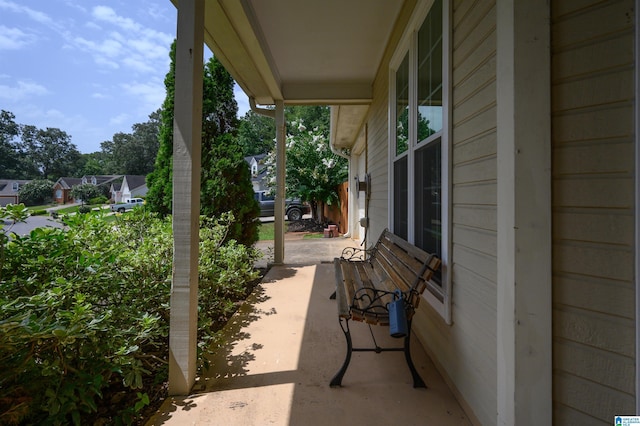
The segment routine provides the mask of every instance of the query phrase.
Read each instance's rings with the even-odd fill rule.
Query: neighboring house
[[[26,184],[30,182],[30,180],[8,180],[0,179],[0,206],[5,206],[9,204],[19,204],[19,196],[18,192],[21,186]]]
[[[146,176],[128,175],[86,175],[80,178],[74,178],[66,177],[58,179],[54,186],[54,198],[56,203],[63,204],[76,201],[71,197],[70,192],[73,186],[79,185],[90,184],[106,188],[111,197],[114,202],[119,202],[127,198],[145,195],[147,191],[146,182]]]
[[[249,156],[244,158],[248,164],[251,172],[251,180],[254,192],[268,189],[266,179],[267,169],[264,163],[264,159],[266,158],[267,154],[258,154],[260,155]]]
[[[146,183],[146,176],[142,175],[125,175],[122,180],[121,188],[120,191],[121,195],[121,199],[115,202],[119,202],[123,200],[127,200],[136,197],[143,197],[147,194],[148,190]]]
[[[200,56],[204,33],[209,46],[254,104],[275,105],[269,112],[276,120],[280,165],[284,165],[284,107],[287,103],[332,105],[331,145],[349,158],[351,194],[363,193],[357,182],[368,182],[367,197],[350,196],[349,230],[362,237],[356,219],[368,216],[367,247],[386,227],[415,244],[441,255],[443,272],[429,287],[414,320],[414,331],[476,425],[611,424],[615,415],[640,412],[640,314],[640,249],[640,121],[637,110],[640,57],[634,47],[639,30],[639,1],[487,0],[470,1],[354,0],[346,2],[242,1],[213,0],[206,2],[180,2],[175,90],[186,93],[176,104],[176,119],[184,134],[174,136],[174,195],[181,212],[174,217],[176,253],[197,253],[197,203],[189,204],[197,193],[199,153],[196,119],[200,114],[197,87],[188,50]],[[197,261],[175,256],[172,307],[170,394],[188,393],[195,379],[195,327],[197,304],[192,304]],[[275,262],[283,262],[283,235],[275,235]]]
[[[123,175],[86,175],[81,178],[81,184],[90,184],[98,186],[102,185],[106,187],[110,187],[111,182],[120,179]]]
[[[122,194],[122,180],[118,181],[116,181],[112,182],[109,190],[110,198],[110,202],[116,203],[120,203],[123,199]]]
[[[60,204],[74,203],[75,201],[71,195],[71,190],[74,186],[82,184],[82,178],[66,177],[60,177],[54,184],[53,189],[54,195],[54,199],[55,203]]]

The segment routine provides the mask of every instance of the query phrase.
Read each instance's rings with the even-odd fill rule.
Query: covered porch
[[[335,238],[330,240],[310,240],[316,254],[313,259],[298,263],[294,256],[288,256],[292,264],[273,267],[247,301],[226,326],[220,348],[208,374],[198,379],[191,395],[170,397],[149,425],[182,425],[187,424],[210,425],[300,425],[433,424],[468,425],[472,424],[414,335],[411,342],[413,359],[428,388],[415,390],[402,353],[355,353],[341,388],[329,388],[329,382],[344,360],[346,345],[338,324],[335,301],[328,298],[335,287],[333,265],[328,261],[339,252],[341,246],[353,244],[352,240]],[[360,322],[351,327],[355,343],[371,341],[368,327]],[[399,341],[389,337],[387,328],[373,327],[378,343],[397,345]],[[299,245],[308,243],[293,241],[287,243],[287,255]]]

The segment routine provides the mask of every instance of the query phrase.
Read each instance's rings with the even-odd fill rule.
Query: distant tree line
[[[0,109],[0,179],[23,179],[54,182],[61,177],[79,177],[87,175],[146,175],[148,188],[147,203],[150,209],[162,215],[170,214],[172,210],[173,117],[175,82],[175,41],[170,52],[170,68],[165,78],[166,98],[161,108],[150,114],[148,122],[133,124],[131,133],[117,132],[111,139],[100,144],[101,150],[91,153],[80,153],[68,133],[57,128],[40,129],[35,126],[17,123],[14,114]],[[201,185],[201,215],[215,217],[231,210],[235,217],[229,237],[248,244],[257,237],[257,218],[259,210],[254,200],[249,167],[243,158],[255,155],[273,153],[275,146],[275,124],[273,119],[250,111],[238,119],[238,108],[233,94],[234,80],[214,56],[203,65],[203,117]],[[321,179],[287,179],[287,195],[301,197],[304,201],[330,203],[335,202],[331,189],[314,189],[314,185],[329,186],[346,176],[346,163],[329,152],[328,145],[329,123],[329,108],[325,106],[290,106],[285,109],[286,122],[298,123],[287,130],[287,145],[297,140],[299,144],[313,143],[312,151],[326,154],[311,156],[291,152],[292,157],[291,166],[298,170],[287,170],[292,176],[299,175],[300,170],[311,171],[326,163],[331,165],[329,173],[311,173]],[[301,122],[309,131],[301,131]]]
[[[0,109],[0,179],[46,179],[54,181],[64,176],[80,177],[86,175],[105,175],[120,174],[145,175],[152,172],[158,149],[158,135],[161,111],[152,112],[147,122],[132,125],[132,133],[119,132],[113,135],[113,140],[101,142],[101,150],[93,153],[80,153],[76,145],[71,142],[71,136],[61,129],[53,128],[40,129],[33,125],[17,124],[14,113]]]

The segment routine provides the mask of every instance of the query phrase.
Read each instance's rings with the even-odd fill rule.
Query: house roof
[[[268,154],[259,154],[255,155],[244,157],[244,160],[249,164],[251,164],[252,160],[255,159],[256,163],[260,163],[267,155]]]
[[[146,176],[144,175],[124,175],[130,190],[134,190],[143,186],[146,185]]]
[[[373,83],[397,20],[406,1],[396,0],[325,0],[321,1],[277,0],[266,2],[262,0],[213,0],[205,2],[205,42],[248,96],[258,104],[271,105],[277,100],[283,100],[285,104],[319,104],[336,106],[336,123],[332,122],[332,144],[337,147],[352,147],[361,127],[373,97]]]
[[[66,177],[61,177],[55,182],[54,187],[59,186],[63,189],[70,189],[74,186],[82,184],[82,178]]]
[[[95,177],[96,181],[96,185],[108,184],[112,182],[113,181],[118,180],[122,178],[122,175],[86,175],[81,178],[83,179],[87,178],[86,179],[89,183],[91,182],[93,177]]]
[[[9,179],[5,180],[0,178],[0,195],[14,195],[18,192],[13,190],[13,183],[18,183],[19,187],[32,181],[30,180]]]

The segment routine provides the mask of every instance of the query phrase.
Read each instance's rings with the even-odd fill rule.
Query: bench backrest
[[[374,269],[379,269],[392,279],[399,289],[408,295],[408,302],[417,309],[422,294],[427,287],[427,283],[440,266],[441,261],[437,256],[430,254],[392,233],[386,229],[382,234],[376,244],[374,252],[369,261]]]

